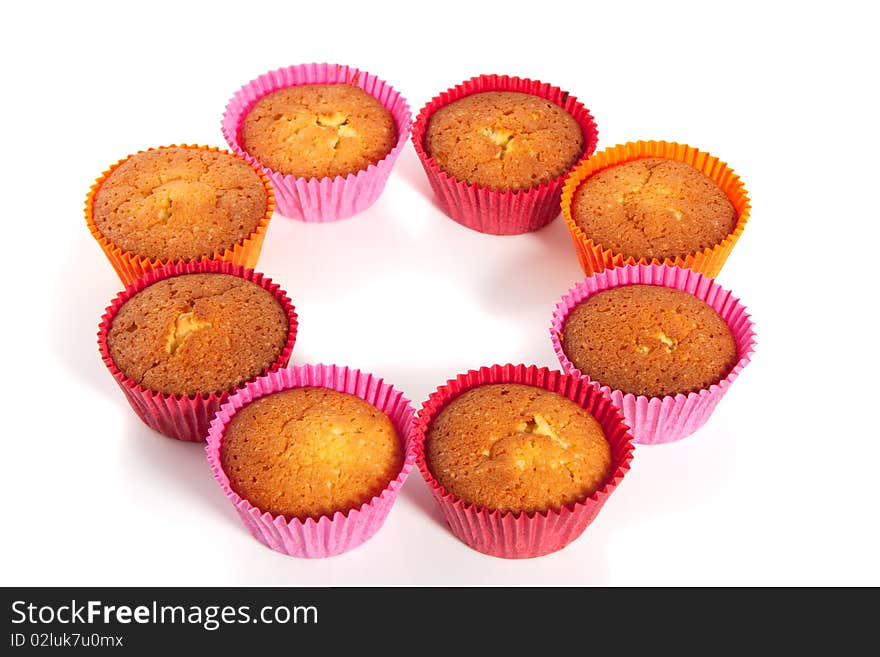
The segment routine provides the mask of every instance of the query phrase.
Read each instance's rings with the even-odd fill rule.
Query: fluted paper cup
[[[580,536],[596,516],[629,469],[633,450],[630,434],[619,411],[608,397],[596,386],[580,378],[534,366],[508,364],[481,368],[458,376],[436,390],[421,407],[415,424],[416,444],[416,462],[453,534],[473,549],[492,556],[515,559],[541,556],[561,549]],[[467,503],[449,492],[435,479],[428,466],[425,454],[425,438],[434,419],[452,400],[471,388],[493,383],[516,383],[535,386],[558,393],[577,403],[590,412],[600,424],[611,447],[612,473],[607,482],[586,499],[543,512],[503,512]]]
[[[706,302],[724,319],[733,334],[739,359],[733,368],[724,378],[707,388],[692,393],[652,397],[621,392],[597,382],[623,412],[627,424],[631,427],[635,442],[639,444],[655,444],[675,441],[690,435],[706,423],[720,400],[743,369],[749,362],[755,346],[755,335],[750,317],[739,300],[708,277],[692,270],[664,265],[631,265],[626,267],[612,268],[583,280],[570,290],[556,306],[550,331],[553,347],[564,371],[573,376],[592,381],[588,372],[582,372],[567,358],[562,346],[562,336],[567,318],[575,307],[591,296],[603,290],[634,284],[656,285],[685,291]]]
[[[291,556],[313,558],[328,557],[348,551],[360,545],[374,535],[384,523],[400,489],[412,468],[415,458],[413,434],[414,409],[402,393],[372,374],[336,365],[305,365],[279,370],[248,384],[225,403],[212,423],[206,445],[208,459],[217,481],[238,512],[241,519],[254,537],[269,548]],[[385,413],[392,422],[403,445],[405,454],[402,469],[380,493],[356,508],[304,520],[265,513],[231,489],[227,474],[223,470],[220,455],[226,427],[238,411],[251,402],[268,394],[305,386],[328,388],[357,396]]]
[[[436,96],[421,109],[413,125],[412,141],[439,204],[444,213],[462,225],[481,232],[499,235],[519,234],[540,229],[558,216],[562,185],[568,171],[538,186],[517,190],[499,190],[458,180],[446,173],[425,150],[425,134],[430,117],[440,108],[473,93],[493,91],[508,91],[525,93],[541,97],[560,106],[578,122],[583,133],[585,150],[579,161],[583,162],[595,151],[598,135],[595,122],[589,111],[573,96],[557,87],[535,80],[503,75],[481,75],[466,81]]]
[[[349,217],[370,207],[380,196],[393,166],[409,135],[412,122],[410,109],[405,99],[386,82],[369,73],[348,66],[335,64],[303,64],[278,69],[263,75],[243,86],[228,103],[222,121],[222,132],[231,149],[265,172],[275,189],[278,212],[288,217],[311,222],[329,222]],[[357,172],[333,178],[305,178],[281,173],[264,166],[244,149],[240,139],[241,125],[255,103],[268,94],[283,88],[306,84],[334,84],[338,83],[356,85],[376,98],[391,113],[397,127],[398,137],[396,145],[383,159]]]
[[[630,264],[667,264],[692,269],[711,277],[717,276],[743,231],[750,214],[750,202],[742,181],[727,165],[716,157],[684,144],[661,141],[639,141],[611,147],[578,164],[566,177],[561,196],[562,213],[568,227],[580,263],[587,277],[611,267],[618,267]],[[594,241],[575,221],[572,214],[573,197],[579,186],[591,176],[607,168],[634,160],[655,157],[690,164],[717,184],[729,199],[737,214],[737,221],[732,231],[718,243],[696,252],[662,260],[642,258],[625,257]]]

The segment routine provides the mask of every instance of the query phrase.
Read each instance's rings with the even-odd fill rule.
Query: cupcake
[[[609,479],[611,472],[611,449],[598,422],[587,410],[558,393],[522,384],[488,384],[468,390],[452,401],[436,416],[426,434],[425,443],[426,465],[442,487],[466,503],[504,512],[547,512],[589,497]]]
[[[441,208],[450,217],[470,228],[492,234],[515,234],[539,229],[558,215],[560,192],[564,177],[578,161],[591,155],[596,145],[597,133],[591,114],[575,98],[555,87],[531,80],[505,76],[478,76],[432,99],[420,112],[414,125],[413,142]]]
[[[655,397],[696,392],[726,377],[738,360],[734,336],[726,323],[710,305],[689,293],[678,289],[636,284],[601,291],[585,299],[571,310],[562,329],[561,342],[564,353],[575,367],[596,381],[625,393]]]
[[[419,442],[417,462],[454,534],[476,550],[495,556],[510,558],[534,557],[561,549],[581,534],[628,469],[632,450],[631,439],[618,411],[596,387],[558,372],[532,367],[506,365],[472,371],[438,389],[423,406],[416,425]]]
[[[296,315],[284,291],[260,274],[229,263],[210,261],[177,265],[154,270],[121,293],[105,313],[99,330],[99,346],[104,361],[136,412],[144,422],[161,433],[181,440],[200,441],[204,439],[212,416],[233,390],[256,377],[286,365],[294,343],[297,325]]]
[[[230,488],[262,510],[273,514],[302,519],[317,518],[359,507],[384,489],[400,470],[403,463],[403,447],[389,418],[369,403],[353,395],[325,388],[301,387],[274,393],[257,399],[238,411],[227,426],[220,452],[221,466],[229,478]]]
[[[562,209],[584,271],[589,275],[612,266],[640,263],[664,263],[690,268],[713,277],[717,274],[742,231],[749,215],[749,203],[742,182],[724,163],[691,147],[667,142],[637,142],[611,148],[578,165],[567,178],[562,192]]]
[[[324,557],[350,550],[371,537],[381,526],[414,461],[412,438],[413,409],[401,393],[369,374],[340,367],[316,365],[281,370],[248,384],[225,404],[210,427],[207,448],[214,475],[255,537],[271,548],[293,556]]]
[[[225,260],[251,268],[256,263],[267,227],[274,208],[274,197],[267,178],[243,159],[215,148],[182,145],[151,149],[132,155],[113,166],[92,187],[86,202],[86,218],[89,228],[124,283],[129,284],[147,272],[161,265],[210,259]]]
[[[287,175],[309,178],[343,177],[367,168],[387,156],[397,142],[397,130],[392,114],[374,97],[355,85],[339,83],[335,84],[306,84],[277,90],[259,99],[245,116],[241,126],[241,146],[265,167]]]
[[[599,384],[623,410],[637,443],[658,443],[681,439],[702,426],[730,384],[748,362],[755,343],[749,316],[737,300],[710,280],[690,270],[660,265],[640,265],[612,269],[581,282],[558,304],[551,330],[554,346],[565,371]]]
[[[584,137],[578,122],[559,105],[535,95],[516,92],[488,91],[466,96],[439,108],[428,120],[425,135],[425,151],[443,171],[457,180],[502,191],[527,189],[544,183],[566,172],[579,160],[584,151]]]
[[[280,69],[262,76],[243,87],[230,101],[223,119],[223,133],[231,148],[262,169],[273,183],[277,197],[278,211],[286,216],[308,221],[330,221],[348,217],[369,207],[380,195],[392,167],[409,133],[412,118],[406,101],[386,83],[371,75],[346,66],[325,64],[308,64]]]

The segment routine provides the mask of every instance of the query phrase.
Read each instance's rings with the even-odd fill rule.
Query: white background
[[[571,585],[880,584],[878,525],[877,328],[878,166],[877,39],[861,3],[692,3],[411,3],[188,3],[18,3],[4,5],[0,57],[3,75],[3,343],[2,504],[4,511],[0,583],[28,585],[365,584],[562,584]],[[379,75],[402,92],[415,112],[433,95],[475,74],[497,72],[532,77],[561,86],[582,100],[596,117],[601,148],[640,138],[687,142],[724,159],[742,176],[753,201],[752,217],[718,281],[741,297],[755,317],[759,343],[756,355],[702,431],[675,445],[637,448],[632,470],[583,536],[559,554],[518,562],[490,558],[470,550],[447,531],[418,472],[413,472],[384,528],[362,548],[335,558],[310,562],[278,555],[253,540],[212,478],[201,446],[160,438],[135,417],[99,358],[94,336],[102,311],[122,286],[82,220],[83,201],[90,184],[109,164],[138,149],[181,141],[224,146],[219,122],[228,98],[243,84],[272,68],[310,61],[344,62]],[[408,143],[380,200],[365,213],[332,225],[309,225],[275,215],[257,268],[279,281],[293,299],[302,322],[292,362],[337,362],[381,374],[419,404],[441,382],[472,367],[512,361],[557,366],[547,332],[556,300],[582,276],[561,219],[537,233],[503,239],[462,229],[438,211],[412,147]]]

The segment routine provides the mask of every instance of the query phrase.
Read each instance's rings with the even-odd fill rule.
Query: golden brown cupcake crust
[[[393,116],[377,99],[357,86],[345,84],[315,84],[295,86],[278,90],[259,99],[243,120],[240,133],[243,148],[264,166],[280,173],[307,178],[335,177],[355,173],[384,158],[394,147],[397,141],[397,129]]]
[[[186,261],[223,252],[242,242],[253,233],[267,212],[268,196],[263,182],[254,169],[245,162],[228,154],[201,149],[172,147],[137,153],[117,167],[101,185],[95,196],[93,208],[94,223],[102,235],[121,248],[144,258],[165,260]]]
[[[382,411],[356,396],[324,388],[305,387],[291,389],[262,397],[239,410],[227,426],[221,447],[221,463],[233,490],[264,512],[296,518],[317,517],[358,507],[380,493],[400,473],[404,458],[403,448],[391,421]]]
[[[600,425],[589,412],[574,402],[556,393],[528,385],[506,383],[485,385],[468,390],[450,402],[434,419],[426,435],[425,451],[427,466],[438,482],[449,492],[466,502],[501,511],[545,511],[585,499],[602,486],[611,475],[611,450]]]
[[[695,392],[708,387],[726,377],[737,361],[737,347],[730,328],[712,307],[696,297],[681,290],[649,285],[631,285],[603,291],[591,296],[573,309],[564,325],[561,341],[564,353],[579,370],[602,385],[628,393],[653,397]]]
[[[441,168],[454,178],[482,186],[504,190],[526,189],[546,182],[566,172],[583,154],[585,146],[583,133],[577,121],[559,105],[534,95],[515,92],[492,91],[472,94],[441,107],[430,118],[426,129],[425,150]]]
[[[169,394],[219,393],[233,388],[265,372],[277,358],[287,343],[289,324],[285,310],[273,294],[252,282],[227,274],[202,273],[182,275],[160,280],[134,295],[120,308],[111,325],[107,340],[110,356],[123,373],[145,388]]]
[[[737,222],[736,210],[722,190],[708,177],[689,164],[660,158],[646,158],[623,163],[600,171],[585,180],[574,193],[571,212],[574,222],[596,243],[628,258],[665,259],[685,256],[718,244],[733,231]]]

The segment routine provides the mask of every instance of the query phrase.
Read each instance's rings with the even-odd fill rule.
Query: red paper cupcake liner
[[[421,109],[413,125],[412,141],[441,209],[458,223],[480,232],[498,235],[512,235],[533,231],[543,227],[559,215],[562,185],[570,168],[555,178],[538,186],[527,189],[505,191],[472,184],[451,177],[426,153],[424,145],[425,132],[430,118],[438,109],[454,101],[474,93],[492,91],[508,91],[525,93],[541,97],[558,105],[570,114],[579,124],[584,135],[585,149],[579,162],[586,160],[596,149],[598,134],[595,122],[589,111],[573,96],[555,86],[529,79],[503,75],[480,75],[464,82],[435,97]]]
[[[453,534],[474,549],[492,556],[515,559],[536,557],[560,550],[582,534],[628,471],[633,451],[630,433],[619,411],[608,397],[588,381],[545,368],[510,364],[485,367],[462,374],[437,389],[422,406],[415,423],[416,462]],[[470,388],[493,383],[521,383],[556,392],[574,401],[590,412],[600,424],[611,447],[613,473],[604,486],[582,501],[566,505],[557,510],[529,513],[502,512],[464,502],[449,492],[434,478],[427,465],[425,453],[425,438],[433,420],[451,401]]]
[[[379,378],[355,369],[333,365],[305,365],[279,370],[249,383],[224,404],[211,424],[206,447],[208,459],[217,481],[238,512],[241,519],[255,538],[271,549],[293,556],[311,558],[328,557],[351,550],[372,537],[383,524],[415,461],[413,425],[414,409],[402,393]],[[404,463],[398,475],[377,495],[357,508],[305,520],[275,515],[262,511],[234,491],[222,467],[220,453],[227,425],[238,410],[264,395],[304,386],[322,387],[352,394],[375,406],[389,417],[404,445]]]
[[[648,265],[641,264],[611,268],[583,280],[570,290],[556,306],[550,331],[553,347],[564,371],[573,376],[592,382],[588,374],[580,371],[568,358],[563,351],[561,338],[567,318],[573,309],[583,301],[601,290],[636,284],[656,285],[685,291],[708,303],[728,323],[737,347],[738,361],[726,377],[708,388],[695,392],[657,397],[639,396],[602,386],[602,390],[622,409],[627,423],[631,427],[635,442],[639,444],[657,444],[675,441],[690,435],[706,423],[720,400],[745,366],[749,363],[756,343],[752,323],[746,309],[739,300],[712,279],[690,269],[656,264]]]
[[[99,350],[104,363],[128,400],[132,408],[144,423],[166,436],[184,441],[199,442],[204,440],[214,415],[230,396],[230,392],[184,395],[173,395],[147,389],[126,375],[117,367],[110,354],[107,337],[115,317],[120,309],[131,297],[155,282],[183,274],[198,273],[220,273],[233,275],[255,283],[273,294],[283,308],[289,323],[288,336],[285,346],[266,372],[272,372],[287,365],[295,342],[298,324],[296,312],[285,291],[262,274],[229,262],[219,261],[200,261],[202,262],[179,263],[152,270],[120,292],[105,312],[99,325],[98,338]]]
[[[393,166],[409,135],[412,123],[410,108],[405,99],[387,83],[368,73],[345,65],[312,63],[281,68],[265,74],[243,86],[228,103],[222,121],[222,132],[231,149],[265,172],[274,187],[278,212],[288,217],[311,222],[329,222],[349,217],[370,207],[380,196]],[[337,83],[356,85],[379,100],[392,115],[397,126],[398,138],[396,145],[383,159],[355,173],[333,178],[306,178],[280,173],[262,165],[259,161],[244,150],[240,137],[241,125],[255,103],[266,95],[279,89],[306,84],[333,84]]]
[[[130,155],[113,165],[98,178],[87,195],[85,203],[85,219],[91,234],[98,243],[124,285],[129,285],[148,272],[166,265],[185,261],[168,258],[164,259],[158,258],[150,259],[120,248],[100,231],[94,220],[94,204],[96,196],[103,185],[113,172],[134,155]],[[248,237],[224,250],[191,261],[221,260],[251,268],[256,265],[270,220],[275,209],[275,199],[273,189],[267,177],[260,169],[249,162],[261,180],[267,195],[267,207],[263,217]],[[168,148],[178,148],[214,152],[245,159],[215,147],[185,144],[173,144],[157,148],[150,148],[139,153]]]

